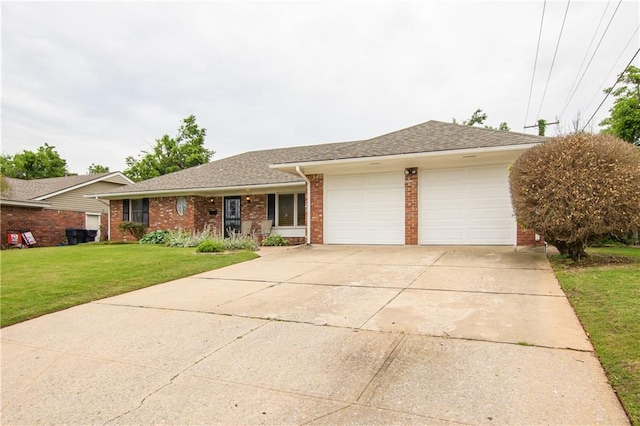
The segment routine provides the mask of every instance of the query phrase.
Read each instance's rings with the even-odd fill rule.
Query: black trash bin
[[[87,241],[87,230],[85,229],[76,229],[77,239],[78,243],[86,243]]]
[[[75,245],[78,243],[77,238],[77,232],[76,228],[66,228],[65,231],[66,236],[68,245]]]
[[[96,230],[87,230],[87,242],[95,242],[97,235],[98,231]]]

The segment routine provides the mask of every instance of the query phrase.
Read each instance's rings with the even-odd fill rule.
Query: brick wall
[[[323,244],[323,202],[324,196],[323,189],[323,183],[324,179],[322,174],[307,175],[310,182],[311,214],[311,244]],[[309,201],[307,201],[307,210],[308,206]]]
[[[256,234],[260,234],[261,230],[261,224],[263,220],[267,219],[267,194],[260,194],[256,195],[250,195],[248,202],[245,195],[241,199],[241,212],[242,220],[245,221],[252,220],[252,231]]]
[[[519,224],[517,227],[517,246],[527,246],[544,245],[544,240],[541,236],[540,241],[535,241],[535,231],[528,229],[522,228]]]
[[[2,243],[2,247],[5,247],[7,242],[7,233],[10,231],[19,231],[26,230],[31,231],[37,242],[37,247],[43,247],[61,245],[65,239],[65,228],[77,228],[84,229],[86,226],[85,212],[32,208],[9,206],[2,206],[0,209],[0,215],[2,219],[0,223]],[[103,223],[106,227],[106,215],[102,215],[104,219]]]
[[[412,174],[405,174],[405,245],[418,245],[418,177],[417,168],[412,168],[417,172]]]

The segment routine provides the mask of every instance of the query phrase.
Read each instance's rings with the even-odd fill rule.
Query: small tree
[[[2,174],[8,177],[24,179],[26,180],[67,176],[72,174],[68,171],[66,161],[55,150],[55,146],[51,146],[46,143],[42,146],[40,146],[36,152],[25,150],[12,156],[4,154],[0,156],[0,166]]]
[[[108,166],[104,166],[99,164],[92,163],[89,167],[88,170],[88,174],[93,174],[106,173],[110,171]]]
[[[640,223],[640,149],[613,136],[600,134],[576,133],[550,140],[525,152],[512,166],[510,174],[510,185],[513,204],[517,219],[522,225],[543,235],[547,242],[557,247],[562,254],[570,255],[576,261],[585,255],[584,247],[599,237],[615,233],[629,232]]]

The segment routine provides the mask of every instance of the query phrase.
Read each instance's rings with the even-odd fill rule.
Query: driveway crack
[[[263,324],[251,329],[245,333],[238,336],[234,339],[219,347],[194,362],[181,370],[171,377],[168,382],[160,386],[142,398],[139,404],[135,407],[127,411],[108,420],[104,423],[105,425],[115,423],[117,423],[119,419],[140,409],[148,399],[170,385],[179,377],[188,370],[194,367],[206,359],[240,339],[250,334],[269,323],[269,321],[265,321]]]

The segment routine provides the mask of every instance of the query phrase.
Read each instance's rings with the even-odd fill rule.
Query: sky
[[[192,114],[207,133],[205,146],[215,152],[213,160],[253,150],[367,139],[431,120],[467,120],[478,107],[488,115],[487,126],[507,122],[513,131],[537,134],[537,129],[523,129],[540,118],[561,123],[547,128],[547,136],[570,132],[577,117],[582,127],[605,97],[602,89],[612,86],[640,46],[640,1],[570,1],[526,1],[356,1],[68,2],[1,2],[1,152],[11,155],[49,143],[66,160],[71,173],[86,174],[91,163],[124,172],[126,158],[148,152],[163,135],[175,136],[182,120]],[[587,130],[599,131],[598,123],[607,116],[613,100],[610,96],[598,110]],[[640,67],[640,54],[632,63]]]

